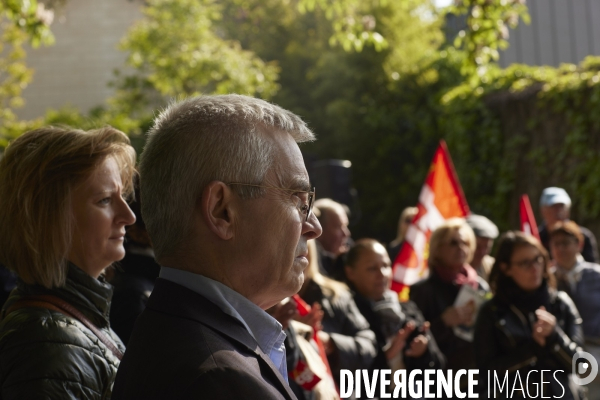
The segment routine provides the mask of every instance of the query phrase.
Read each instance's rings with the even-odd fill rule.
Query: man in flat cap
[[[495,260],[490,254],[494,241],[498,236],[499,232],[497,226],[490,220],[484,216],[475,214],[471,214],[465,219],[474,232],[476,237],[476,247],[471,264],[472,267],[477,271],[478,275],[487,281]]]
[[[543,190],[540,200],[540,210],[543,218],[543,222],[538,228],[540,239],[545,248],[550,252],[549,241],[549,233],[548,228],[553,226],[555,223],[560,222],[568,221],[570,215],[571,199],[567,192],[562,188],[556,187],[549,187]],[[579,227],[584,238],[584,244],[581,253],[584,260],[589,262],[598,263],[599,258],[596,239],[593,233],[588,229],[580,225]]]

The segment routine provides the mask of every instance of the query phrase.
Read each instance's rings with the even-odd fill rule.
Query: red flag
[[[406,297],[408,286],[427,276],[428,243],[431,232],[447,219],[455,217],[466,217],[470,212],[451,159],[445,142],[441,140],[432,162],[430,169],[419,197],[418,212],[408,228],[403,245],[394,261],[392,289],[399,293],[401,298]]]
[[[318,352],[326,368],[328,373],[334,382],[333,376],[326,354],[324,347],[321,341],[318,336],[318,327],[313,326],[314,334],[313,339],[316,344],[318,348]],[[292,297],[295,302],[297,306],[297,310],[300,316],[304,316],[310,313],[312,307],[302,299],[298,294],[294,294]],[[336,384],[336,390],[338,390],[339,395],[339,390]]]
[[[528,195],[524,193],[520,200],[520,227],[521,231],[525,233],[533,236],[540,240],[539,234],[537,226]]]

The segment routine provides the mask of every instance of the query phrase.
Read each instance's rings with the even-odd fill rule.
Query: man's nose
[[[315,239],[322,235],[322,227],[320,223],[315,214],[311,212],[309,218],[303,223],[302,230],[302,234],[308,239],[306,240]]]
[[[343,234],[344,232],[344,237],[350,237],[351,235],[351,233],[348,227],[347,226],[343,226],[342,228]]]

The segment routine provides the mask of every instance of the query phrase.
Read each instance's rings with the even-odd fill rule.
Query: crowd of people
[[[600,398],[598,382],[582,387],[571,378],[573,354],[585,350],[600,359],[600,269],[595,235],[569,219],[570,197],[562,188],[545,188],[539,203],[543,220],[539,239],[513,230],[500,235],[495,223],[480,214],[447,220],[433,231],[429,240],[428,277],[410,287],[410,300],[401,302],[391,289],[392,267],[416,208],[403,210],[396,237],[387,245],[371,238],[351,239],[347,206],[330,199],[316,199],[297,143],[314,140],[314,134],[298,116],[273,104],[241,95],[199,96],[171,104],[156,117],[136,172],[136,155],[125,133],[109,127],[90,131],[49,127],[27,132],[9,144],[0,162],[0,255],[2,287],[6,293],[0,317],[0,399],[58,398],[63,399],[339,399],[340,370],[444,370],[477,369],[524,376],[534,369],[556,372],[556,379],[541,384],[544,395],[576,400]],[[485,388],[487,374],[480,374],[481,388]]]

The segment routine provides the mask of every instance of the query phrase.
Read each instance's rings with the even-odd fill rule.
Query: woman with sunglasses
[[[482,306],[475,326],[475,353],[482,383],[480,390],[482,394],[488,394],[488,372],[498,375],[501,382],[508,373],[508,387],[512,389],[515,384],[524,389],[511,392],[503,391],[500,398],[517,398],[514,396],[572,399],[583,399],[581,392],[569,378],[574,354],[581,349],[583,338],[580,316],[572,300],[563,292],[556,292],[554,279],[549,270],[548,254],[539,241],[533,237],[520,232],[510,231],[502,235],[490,277],[490,282],[495,296]],[[490,389],[494,380],[491,374]]]
[[[472,228],[462,218],[454,218],[446,221],[435,230],[430,237],[428,262],[429,270],[429,277],[413,285],[410,290],[410,298],[420,309],[425,319],[431,323],[430,329],[440,349],[447,359],[447,368],[454,370],[475,368],[472,338],[472,328],[477,312],[474,300],[461,304],[456,303],[459,293],[468,291],[474,296],[481,297],[489,291],[488,285],[469,264],[474,254],[476,243]]]

